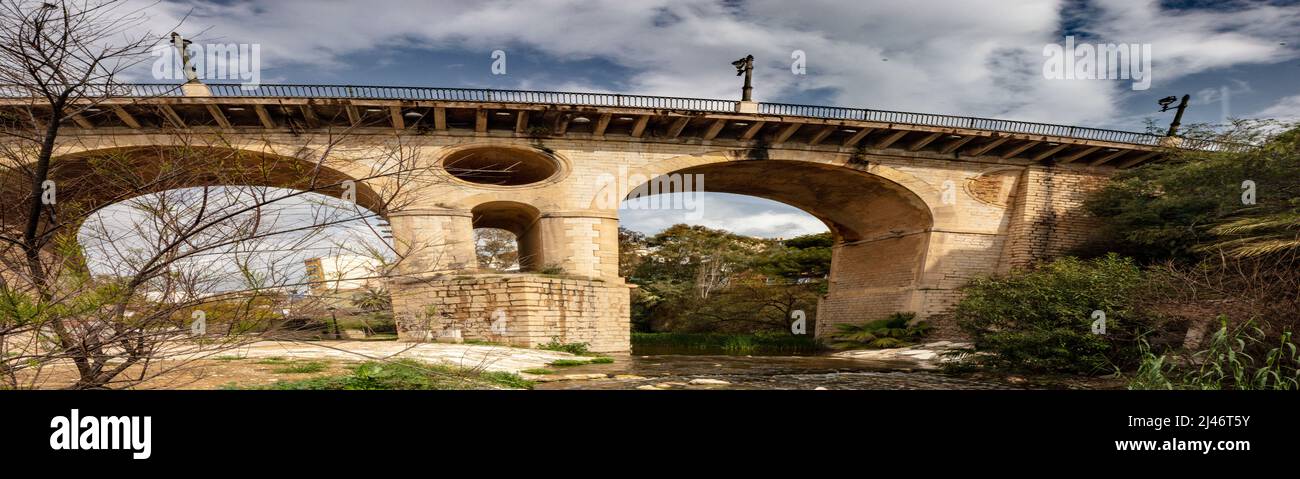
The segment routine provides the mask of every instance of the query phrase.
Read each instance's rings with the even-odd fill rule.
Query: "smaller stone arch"
[[[541,214],[538,209],[528,204],[509,201],[491,201],[474,206],[471,211],[473,228],[493,228],[508,231],[515,235],[518,249],[520,271],[530,272],[540,269],[544,260],[542,232],[538,224]]]

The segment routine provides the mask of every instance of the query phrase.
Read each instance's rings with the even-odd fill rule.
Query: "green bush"
[[[555,351],[566,352],[580,356],[589,354],[589,344],[585,342],[579,342],[567,343],[561,342],[558,337],[552,337],[549,343],[538,344],[537,349]]]
[[[1143,273],[1131,259],[1111,255],[1086,261],[1073,258],[1062,258],[1029,271],[1017,271],[1005,276],[976,279],[964,288],[965,296],[953,311],[957,323],[971,338],[977,351],[991,354],[975,355],[969,360],[988,366],[1035,371],[1071,372],[1094,374],[1135,364],[1139,355],[1137,345],[1140,337],[1152,329],[1153,323],[1134,308],[1133,300],[1143,283]],[[1104,313],[1105,334],[1093,334],[1094,310]]]
[[[885,318],[860,324],[836,324],[838,331],[832,335],[832,346],[839,349],[866,348],[880,349],[902,347],[913,344],[925,335],[932,329],[929,324],[923,321],[911,324],[916,315],[912,312],[896,312]]]

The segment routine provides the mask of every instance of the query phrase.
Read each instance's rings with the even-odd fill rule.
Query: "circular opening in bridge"
[[[559,172],[559,163],[547,154],[533,150],[493,147],[480,147],[461,150],[450,154],[443,161],[443,167],[455,178],[475,184],[503,186],[520,186],[538,183],[553,177]]]

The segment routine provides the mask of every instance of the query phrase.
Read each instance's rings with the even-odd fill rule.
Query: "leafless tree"
[[[393,278],[411,257],[434,258],[443,246],[410,240],[391,242],[378,217],[408,207],[421,186],[444,180],[400,134],[356,134],[370,124],[341,121],[284,135],[158,127],[145,142],[109,135],[60,135],[60,129],[83,124],[86,116],[158,98],[140,98],[120,77],[149,57],[164,37],[141,30],[148,18],[145,11],[115,0],[55,1],[0,0],[0,229],[0,389],[63,386],[80,389],[132,387],[254,341],[285,335],[287,326],[321,303],[301,297],[313,284],[303,276],[305,255],[367,254],[378,264],[365,279]]]
[[[160,146],[118,145],[109,140],[77,149],[82,138],[60,136],[60,128],[131,93],[120,81],[121,74],[148,58],[163,36],[140,31],[147,19],[145,12],[114,0],[46,2],[0,0],[0,99],[7,114],[0,122],[0,367],[0,388],[41,387],[51,383],[52,366],[71,363],[76,369],[70,388],[128,387],[222,351],[277,333],[298,292],[310,286],[296,272],[302,270],[301,256],[266,254],[274,252],[300,252],[347,227],[378,238],[384,236],[373,219],[381,211],[402,209],[407,187],[434,180],[398,134],[354,146],[350,129],[303,135],[295,149],[276,148],[271,141],[172,130]],[[368,250],[382,260],[376,276],[390,276],[406,255],[437,245],[404,245],[400,252],[381,240]],[[345,198],[332,204],[311,204],[320,194]],[[350,199],[344,191],[360,188]],[[56,155],[65,150],[85,153]]]
[[[47,205],[37,200],[49,175],[51,159],[61,126],[65,121],[79,115],[118,88],[115,82],[123,71],[143,61],[161,37],[148,33],[131,35],[147,18],[141,11],[129,9],[116,1],[78,3],[4,0],[0,5],[0,82],[4,85],[6,97],[25,98],[31,102],[25,118],[11,118],[5,133],[23,141],[11,147],[27,153],[35,146],[34,161],[16,164],[30,180],[30,201],[26,201],[26,214],[19,241],[34,283],[44,284],[48,272],[40,265],[39,253],[54,237],[41,235],[41,221]]]

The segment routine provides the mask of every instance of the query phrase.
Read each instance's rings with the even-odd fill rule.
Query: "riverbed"
[[[936,372],[913,368],[911,363],[847,359],[825,356],[741,356],[719,355],[621,355],[611,364],[593,364],[552,369],[556,372],[537,384],[536,389],[640,389],[645,390],[700,389],[839,390],[853,389],[886,390],[938,389],[953,390],[1020,389],[1024,386],[1001,381],[963,379]],[[567,377],[580,379],[553,380]]]

